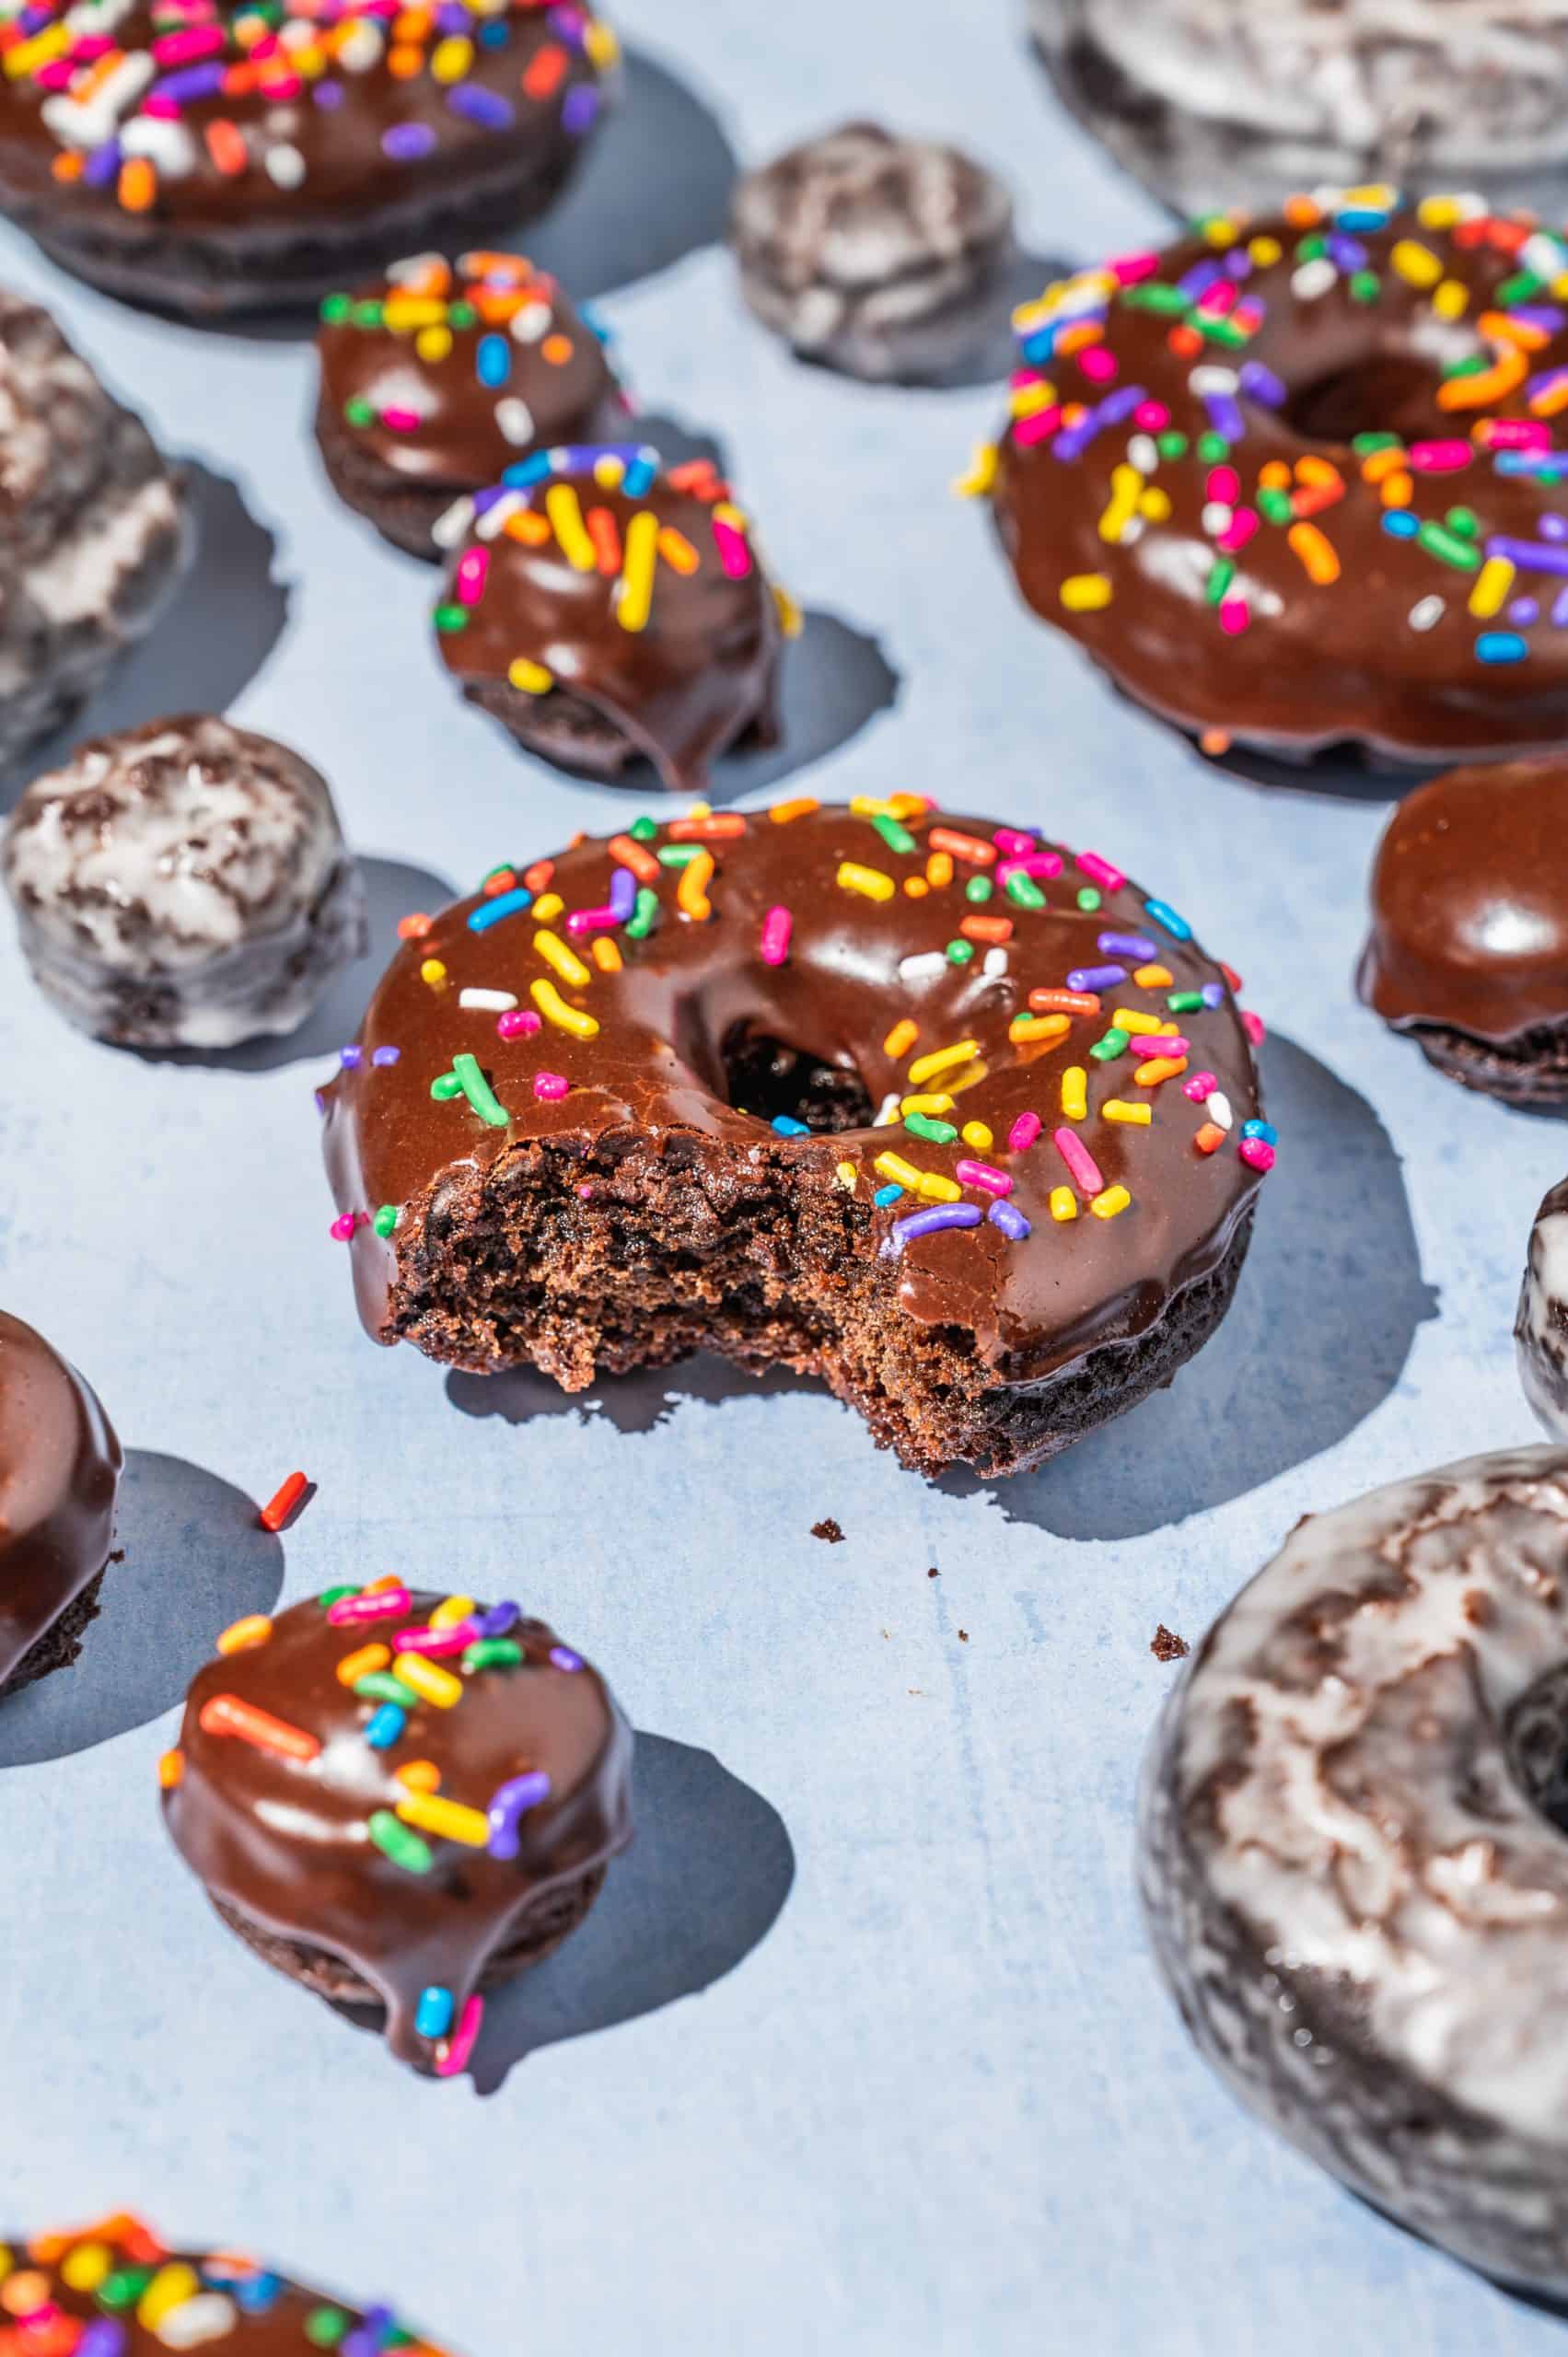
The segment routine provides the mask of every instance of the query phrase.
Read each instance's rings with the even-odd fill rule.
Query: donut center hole
[[[769,1122],[781,1116],[803,1122],[810,1131],[835,1133],[871,1126],[874,1108],[870,1095],[859,1073],[742,1025],[733,1028],[720,1048],[726,1094],[732,1108]]]
[[[1539,1813],[1561,1832],[1568,1836],[1568,1666],[1566,1662],[1547,1672],[1516,1701],[1505,1721],[1504,1737],[1509,1763],[1515,1779]]]
[[[1290,389],[1282,414],[1290,427],[1305,440],[1348,446],[1362,433],[1395,433],[1406,441],[1450,437],[1455,432],[1453,415],[1439,410],[1435,398],[1439,376],[1432,359],[1412,354],[1372,354],[1298,381]]]

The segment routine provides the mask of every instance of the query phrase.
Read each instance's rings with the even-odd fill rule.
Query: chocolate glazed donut
[[[97,1615],[99,1592],[110,1550],[122,1457],[119,1442],[92,1390],[31,1327],[0,1310],[0,1699],[76,1659],[84,1630]]]
[[[1209,1631],[1167,1704],[1145,1764],[1141,1817],[1141,1876],[1156,1956],[1200,2048],[1238,2096],[1309,2155],[1403,2224],[1504,2282],[1568,2294],[1568,2050],[1561,2036],[1568,1969],[1568,1450],[1537,1446],[1477,1457],[1385,1489],[1302,1525]]]
[[[1434,198],[1404,210],[1387,189],[1293,201],[1277,219],[1215,218],[1165,252],[1130,255],[1058,285],[1016,315],[1021,351],[1005,435],[963,487],[992,491],[1001,540],[1028,605],[1075,638],[1128,692],[1220,751],[1232,738],[1294,759],[1344,742],[1391,763],[1552,747],[1568,727],[1568,456],[1558,424],[1568,406],[1568,245],[1526,220],[1491,218],[1478,199]]]

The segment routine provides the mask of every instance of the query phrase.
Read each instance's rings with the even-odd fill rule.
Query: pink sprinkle
[[[1255,1048],[1262,1045],[1266,1036],[1266,1027],[1261,1017],[1248,1010],[1240,1010],[1241,1020],[1249,1040]]]
[[[63,57],[51,61],[36,71],[32,78],[39,88],[53,91],[68,88],[78,66],[72,59]],[[150,102],[144,100],[144,110],[152,112]]]
[[[1273,1167],[1276,1158],[1275,1150],[1266,1140],[1257,1137],[1245,1137],[1240,1141],[1237,1150],[1239,1158],[1249,1167],[1260,1172],[1266,1172]]]
[[[379,422],[389,430],[407,433],[416,432],[424,421],[417,411],[400,405],[389,405],[381,410]]]
[[[570,1083],[564,1075],[548,1072],[540,1072],[535,1074],[533,1082],[534,1094],[538,1099],[554,1102],[564,1098],[569,1092]]]
[[[1198,308],[1205,317],[1228,316],[1236,303],[1237,291],[1233,284],[1220,280],[1206,289],[1199,300]]]
[[[1062,410],[1060,404],[1051,404],[1013,423],[1011,430],[1013,442],[1019,447],[1028,447],[1054,433],[1062,424]]]
[[[1473,454],[1470,444],[1459,439],[1418,442],[1411,445],[1408,455],[1410,467],[1420,472],[1445,473],[1461,470],[1469,464]]]
[[[1016,391],[1047,381],[1040,371],[1032,367],[1021,366],[1011,373],[1007,380],[1009,389]]]
[[[1240,636],[1250,625],[1250,613],[1245,598],[1234,596],[1222,598],[1218,610],[1219,620],[1223,631],[1229,636]]]
[[[729,579],[746,578],[753,569],[751,552],[744,536],[731,525],[714,516],[712,520],[713,536],[724,572]]]
[[[961,1184],[981,1189],[996,1196],[1005,1196],[1011,1192],[1014,1185],[1012,1177],[976,1160],[966,1157],[958,1160],[955,1167],[955,1176]]]
[[[401,1632],[394,1643],[394,1654],[408,1653],[423,1655],[444,1655],[460,1653],[479,1638],[480,1632],[476,1621],[466,1619],[449,1627],[441,1629],[419,1628]]]
[[[782,966],[787,958],[793,928],[793,919],[789,910],[782,906],[773,906],[765,913],[761,931],[761,954],[763,961],[772,967]]]
[[[227,36],[222,26],[214,25],[192,27],[155,39],[150,45],[152,57],[161,66],[168,66],[223,52]]]
[[[1517,420],[1496,419],[1487,422],[1486,441],[1490,447],[1536,450],[1551,447],[1551,429],[1543,423]]]
[[[1002,826],[993,831],[993,840],[998,850],[1007,858],[1026,858],[1035,854],[1037,848],[1036,839],[1028,833]]]
[[[1132,1051],[1136,1059],[1156,1056],[1181,1057],[1189,1054],[1191,1043],[1185,1037],[1157,1033],[1135,1035],[1131,1041]]]
[[[1097,384],[1109,383],[1119,375],[1119,364],[1113,353],[1105,345],[1095,345],[1081,350],[1076,355],[1081,373],[1092,382]]]
[[[1089,852],[1082,852],[1075,856],[1078,869],[1104,890],[1114,891],[1121,889],[1127,881],[1124,874],[1099,855]]]
[[[1218,1086],[1217,1076],[1211,1072],[1202,1071],[1188,1076],[1182,1083],[1182,1093],[1190,1100],[1195,1103],[1203,1103]]]
[[[331,1224],[330,1233],[333,1239],[344,1243],[351,1241],[355,1230],[356,1222],[354,1213],[351,1212],[343,1214]]]
[[[541,1028],[541,1017],[531,1009],[519,1009],[504,1013],[498,1017],[495,1028],[498,1035],[505,1040],[530,1035]]]
[[[565,927],[569,935],[579,935],[617,926],[621,921],[615,909],[608,905],[597,908],[573,911],[565,919]]]
[[[152,90],[143,101],[143,110],[147,116],[165,121],[179,120],[182,110],[178,101],[162,93]]]
[[[1106,266],[1122,286],[1138,283],[1151,276],[1158,269],[1160,257],[1157,251],[1144,250],[1111,261]]]
[[[1165,429],[1170,423],[1170,412],[1167,405],[1161,401],[1150,399],[1140,403],[1133,413],[1135,424],[1144,432],[1157,433]]]
[[[1093,1196],[1104,1191],[1105,1183],[1097,1165],[1076,1134],[1070,1128],[1061,1127],[1052,1132],[1052,1141],[1077,1187],[1086,1195]]]
[[[1016,1118],[1010,1130],[1007,1142],[1010,1152],[1022,1152],[1032,1146],[1040,1134],[1042,1124],[1040,1115],[1032,1111],[1025,1111]]]
[[[459,601],[468,607],[478,603],[482,594],[490,559],[490,551],[484,548],[473,548],[465,552],[458,565],[455,579],[456,594]]]
[[[1228,526],[1218,537],[1217,545],[1225,553],[1235,553],[1244,547],[1259,528],[1260,519],[1257,512],[1249,507],[1242,507],[1236,510]]]
[[[1236,505],[1240,494],[1240,479],[1234,468],[1227,465],[1217,465],[1211,470],[1207,478],[1206,493],[1208,499],[1231,506]]]
[[[351,1625],[405,1616],[411,1608],[411,1596],[407,1587],[401,1585],[394,1587],[375,1590],[339,1599],[329,1608],[328,1620],[332,1626]]]
[[[1007,878],[1012,873],[1022,873],[1031,877],[1054,878],[1063,873],[1063,860],[1056,853],[1033,851],[1032,845],[1028,855],[1005,860],[998,868],[998,880],[1005,885]]]
[[[436,2064],[436,2075],[447,2078],[460,2074],[470,2060],[479,2037],[484,2015],[484,1999],[476,1992],[465,2003],[456,2030],[440,2050]]]

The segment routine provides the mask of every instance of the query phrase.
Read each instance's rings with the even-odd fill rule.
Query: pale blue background
[[[793,676],[791,729],[819,794],[912,788],[1102,846],[1199,920],[1276,1028],[1265,1069],[1284,1143],[1232,1318],[1173,1391],[1011,1488],[919,1481],[824,1395],[698,1366],[570,1407],[541,1382],[490,1393],[361,1338],[318,1163],[310,1088],[358,1013],[368,967],[294,1048],[205,1068],[134,1059],[80,1040],[36,997],[0,924],[0,1294],[90,1370],[133,1451],[124,1566],[80,1667],[0,1716],[0,1837],[8,1951],[0,1996],[0,2212],[24,2228],[133,2201],[179,2236],[247,2240],[334,2283],[389,2291],[469,2357],[937,2352],[1489,2352],[1555,2350],[1561,2331],[1368,2214],[1240,2114],[1191,2054],[1146,1962],[1129,1880],[1136,1755],[1170,1675],[1147,1652],[1157,1620],[1193,1636],[1300,1514],[1454,1453],[1527,1438],[1508,1332],[1530,1213],[1564,1165],[1563,1130],[1463,1097],[1357,1008],[1349,991],[1377,803],[1243,784],[1137,714],[1016,606],[982,517],[946,489],[999,406],[993,391],[879,392],[801,369],[743,313],[715,230],[729,167],[855,110],[966,140],[1012,178],[1030,246],[1084,261],[1157,230],[1156,212],[1054,109],[1004,0],[625,1],[635,64],[628,108],[537,252],[598,294],[648,406],[722,445],[784,576],[819,617]],[[496,2096],[418,2084],[224,1934],[162,1837],[153,1775],[185,1677],[234,1611],[391,1569],[527,1598],[605,1666],[645,1730],[644,1835],[587,1931],[505,2014],[509,2049],[540,2044]],[[180,614],[91,715],[122,721],[204,698],[296,741],[326,769],[370,871],[381,928],[436,891],[637,807],[534,766],[447,691],[424,635],[431,581],[326,496],[305,430],[313,372],[298,343],[163,325],[91,295],[5,237],[3,274],[42,296],[173,448],[203,463],[206,555]],[[320,1492],[281,1552],[248,1528],[249,1505],[298,1462]],[[762,772],[739,770],[724,789],[766,799]],[[830,1513],[849,1536],[831,1549],[808,1534]]]

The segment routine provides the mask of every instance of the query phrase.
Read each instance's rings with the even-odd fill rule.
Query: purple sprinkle
[[[344,95],[343,85],[335,80],[321,80],[314,85],[312,90],[313,100],[317,107],[331,111],[342,105]]]
[[[421,122],[404,122],[390,126],[382,135],[381,145],[385,154],[393,160],[401,162],[415,161],[430,154],[437,145],[436,134],[432,127]]]
[[[327,1100],[325,1093],[322,1089],[317,1088],[314,1093],[316,1106],[319,1114],[325,1115],[327,1109]]]
[[[634,912],[636,894],[636,881],[630,868],[617,866],[610,881],[609,905],[619,923],[626,923]]]
[[[482,489],[473,494],[473,503],[476,515],[483,515],[500,500],[508,494],[505,483]]]
[[[1204,395],[1204,403],[1214,429],[1228,442],[1236,443],[1244,439],[1246,428],[1240,410],[1231,394],[1223,392],[1211,392]]]
[[[1069,991],[1092,993],[1125,982],[1128,979],[1127,970],[1118,963],[1100,967],[1073,970],[1065,977],[1065,986]]]
[[[516,1860],[520,1850],[517,1822],[523,1814],[549,1797],[552,1781],[546,1771],[532,1770],[505,1782],[491,1798],[487,1812],[490,1828],[487,1853],[501,1861]]]
[[[203,62],[161,78],[152,85],[147,94],[182,104],[218,93],[222,90],[228,70],[221,61],[214,60]]]
[[[1348,275],[1365,267],[1367,260],[1367,250],[1361,241],[1342,232],[1330,234],[1327,240],[1328,251],[1342,273]]]
[[[1509,621],[1521,627],[1528,627],[1539,621],[1540,609],[1538,599],[1530,597],[1523,597],[1513,600],[1506,610]]]
[[[1156,956],[1156,944],[1150,938],[1140,935],[1106,932],[1098,936],[1098,946],[1102,953],[1128,957],[1140,961],[1151,959]]]
[[[96,188],[107,187],[116,179],[122,159],[122,153],[118,140],[111,139],[94,150],[86,162],[82,177],[84,184]]]
[[[1539,528],[1544,539],[1559,541],[1568,538],[1568,518],[1550,510],[1539,517]]]
[[[1224,984],[1217,982],[1208,982],[1202,987],[1201,994],[1204,1006],[1212,1010],[1216,1009],[1224,1003],[1225,993]]]
[[[1195,301],[1219,280],[1222,274],[1221,265],[1214,259],[1204,259],[1199,262],[1179,282],[1180,290]]]
[[[549,1657],[552,1666],[563,1672],[572,1673],[580,1671],[584,1666],[582,1658],[568,1647],[558,1644],[552,1648]]]
[[[951,1228],[965,1228],[980,1225],[982,1215],[979,1206],[968,1202],[935,1205],[911,1214],[894,1223],[882,1250],[891,1257],[898,1257],[909,1243],[922,1237]]]
[[[373,1051],[371,1061],[375,1067],[385,1067],[396,1064],[401,1058],[401,1049],[394,1045],[383,1045]]]
[[[1028,1219],[1005,1199],[999,1199],[993,1202],[987,1215],[991,1224],[998,1227],[1010,1240],[1018,1241],[1026,1239],[1031,1232],[1031,1225]]]
[[[1233,246],[1226,253],[1224,260],[1224,266],[1226,275],[1237,282],[1242,281],[1250,275],[1253,266],[1250,257],[1245,249],[1239,246]]]
[[[458,4],[458,0],[446,0],[436,12],[436,26],[442,33],[449,35],[466,34],[470,29],[470,14],[467,8]]]
[[[389,2337],[395,2325],[394,2312],[387,2305],[377,2305],[366,2311],[362,2322],[339,2343],[339,2357],[380,2357],[389,2345]]]
[[[515,1625],[521,1616],[521,1607],[514,1600],[503,1600],[480,1616],[478,1625],[482,1638],[495,1638],[503,1635]]]
[[[1568,627],[1568,586],[1558,593],[1551,610],[1551,621],[1553,626],[1559,628]]]
[[[1274,372],[1260,362],[1249,359],[1244,362],[1238,373],[1241,389],[1260,404],[1272,408],[1282,407],[1287,396],[1287,388]]]
[[[447,90],[447,102],[450,110],[487,130],[501,131],[510,128],[516,122],[516,112],[511,103],[505,97],[473,83],[459,83]]]
[[[1568,575],[1568,548],[1547,541],[1530,541],[1504,536],[1490,538],[1486,544],[1486,555],[1502,558],[1527,571],[1544,572],[1558,575]]]
[[[1561,308],[1552,306],[1532,305],[1513,306],[1509,313],[1511,319],[1542,330],[1548,335],[1556,335],[1568,321]]]
[[[590,85],[577,85],[568,91],[562,110],[562,126],[569,135],[583,135],[590,128],[599,110],[599,97],[597,89]]]
[[[358,1044],[343,1046],[339,1052],[340,1065],[346,1070],[358,1069],[363,1060],[363,1050]]]
[[[76,2347],[75,2357],[124,2357],[129,2346],[126,2327],[117,2319],[99,2318],[87,2324]]]

